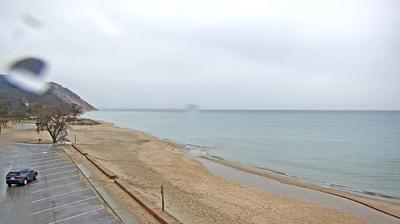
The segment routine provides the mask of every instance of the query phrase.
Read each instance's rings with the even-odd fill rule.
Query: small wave
[[[225,159],[219,156],[211,155],[210,156],[210,157],[221,160],[223,160]]]
[[[186,144],[184,149],[189,155],[194,156],[207,156],[208,154],[208,148],[206,147],[195,145],[190,144]]]
[[[192,144],[185,144],[186,147],[193,148],[198,148],[211,149],[215,147],[204,146]]]
[[[400,197],[397,197],[383,194],[375,192],[367,191],[362,191],[363,194],[371,195],[385,198],[392,199],[400,200]]]
[[[357,189],[350,187],[342,185],[337,184],[333,184],[327,183],[326,185],[334,188],[346,191],[358,193],[372,196],[384,198],[391,199],[400,200],[400,197],[393,196],[376,192],[365,190]]]
[[[203,148],[203,146],[191,144],[185,144],[186,147],[191,148]]]

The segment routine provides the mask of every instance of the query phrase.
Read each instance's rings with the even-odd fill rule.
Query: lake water
[[[168,139],[181,143],[203,146],[209,154],[247,165],[273,170],[318,182],[322,184],[384,197],[400,198],[400,112],[392,111],[217,111],[141,110],[100,110],[87,113],[85,117],[112,122],[121,127],[126,127],[146,132],[161,138]]]

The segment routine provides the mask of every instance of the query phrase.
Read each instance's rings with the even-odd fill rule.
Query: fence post
[[[162,205],[162,210],[164,213],[164,192],[163,185],[161,185],[161,191]]]

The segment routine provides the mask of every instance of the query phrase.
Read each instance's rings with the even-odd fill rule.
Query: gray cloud
[[[196,1],[174,1],[170,7],[161,1],[145,3],[120,0],[115,2],[95,3],[84,3],[77,1],[41,1],[35,4],[25,1],[1,1],[0,6],[0,64],[3,70],[9,61],[21,56],[36,55],[46,59],[50,65],[48,79],[69,87],[99,107],[114,108],[181,107],[193,102],[204,108],[298,109],[400,109],[400,28],[400,17],[397,13],[400,8],[398,1],[327,1],[323,3],[316,1],[289,2],[272,6],[266,3],[277,1],[251,2],[234,2],[228,6],[226,2],[213,1],[202,5]],[[33,27],[24,23],[27,14],[39,22],[41,26]]]

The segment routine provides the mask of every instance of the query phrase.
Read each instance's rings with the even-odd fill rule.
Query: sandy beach
[[[100,125],[86,126],[73,126],[68,136],[72,141],[77,135],[77,145],[96,158],[118,175],[126,179],[140,192],[153,202],[159,205],[160,197],[160,185],[164,185],[166,193],[166,209],[184,223],[368,223],[365,219],[353,214],[324,206],[318,203],[306,202],[252,186],[246,185],[216,176],[200,162],[183,153],[182,145],[161,140],[155,137],[133,130],[116,127],[112,124],[104,122]],[[215,161],[225,166],[260,176],[265,179],[274,180],[285,184],[314,190],[320,192],[328,190],[309,183],[300,182],[278,174],[270,173],[224,161]],[[385,201],[355,195],[338,191],[332,189],[332,193],[343,195],[394,214],[399,214],[399,206]],[[43,132],[39,136],[31,130],[21,129],[10,129],[7,134],[11,138],[11,142],[37,142],[38,137],[44,142],[48,141],[48,137]],[[387,218],[395,223],[399,219]]]
[[[356,202],[363,205],[384,213],[395,216],[396,217],[400,217],[400,201],[393,199],[381,199],[377,197],[363,195],[355,192],[348,192],[326,186],[322,186],[296,178],[280,174],[272,171],[268,171],[257,168],[246,166],[236,163],[228,161],[207,156],[202,156],[199,158],[204,159],[238,170],[251,174],[277,181],[282,184],[299,187],[306,189],[314,190],[344,199]]]

